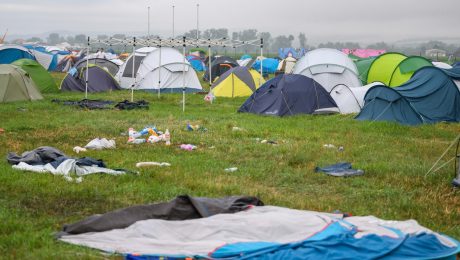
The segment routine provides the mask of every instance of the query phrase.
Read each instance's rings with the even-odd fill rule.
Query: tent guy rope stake
[[[428,174],[432,173],[432,170],[436,167],[439,162],[447,153],[450,149],[457,141],[460,137],[460,133],[453,141],[449,146],[438,159],[428,171],[425,175],[425,178]],[[440,170],[438,169],[440,168],[436,169],[436,170]]]

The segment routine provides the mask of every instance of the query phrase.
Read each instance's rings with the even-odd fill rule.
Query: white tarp
[[[345,85],[349,87],[360,87],[361,83],[358,77],[358,71],[356,66],[352,60],[347,55],[340,51],[333,49],[321,48],[306,53],[296,64],[293,70],[293,74],[301,74],[306,76],[312,78],[323,86],[328,92],[338,85]]]

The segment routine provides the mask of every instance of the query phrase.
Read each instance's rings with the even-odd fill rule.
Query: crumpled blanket
[[[18,156],[16,153],[10,152],[8,153],[7,158],[8,163],[13,164],[17,164],[23,162],[32,165],[42,165],[56,161],[59,157],[67,157],[63,152],[53,147],[46,146],[42,146],[31,151],[27,151]]]
[[[339,177],[347,177],[352,176],[363,175],[365,171],[358,169],[359,170],[353,169],[352,168],[352,164],[347,162],[341,162],[339,163],[323,167],[317,167],[315,168],[315,172],[322,172],[332,176]]]
[[[127,100],[124,100],[124,101],[117,103],[115,106],[116,109],[123,110],[142,109],[149,109],[149,102],[142,100],[134,102],[131,102]]]
[[[64,105],[76,106],[81,108],[90,109],[112,109],[111,105],[115,102],[107,100],[97,100],[83,99],[79,101],[53,99],[52,102],[53,102]]]

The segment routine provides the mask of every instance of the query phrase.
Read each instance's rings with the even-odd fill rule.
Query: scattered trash
[[[188,123],[186,126],[187,131],[197,131],[206,132],[207,130],[208,129],[204,127],[199,125],[192,125]]]
[[[5,131],[3,128],[0,128],[0,134],[3,134]]]
[[[328,148],[335,148],[336,146],[332,144],[326,144],[324,145],[323,146],[323,147]]]
[[[85,109],[93,110],[94,109],[111,109],[111,105],[115,102],[107,100],[102,100],[98,99],[98,100],[83,99],[79,101],[69,100],[64,100],[54,99],[50,102],[52,102],[68,106],[74,106],[79,107]]]
[[[190,144],[181,144],[180,147],[180,149],[185,150],[191,151],[196,149],[198,148],[194,145]]]
[[[215,149],[215,146],[210,146],[209,149]]]
[[[275,141],[271,140],[265,140],[265,139],[260,142],[264,144],[270,144],[275,145],[279,144]]]
[[[317,167],[315,168],[315,172],[322,172],[332,176],[341,177],[347,177],[352,176],[363,175],[364,171],[360,169],[357,170],[353,169],[351,163],[343,162],[335,164],[324,167]]]
[[[138,162],[140,163],[136,163],[136,167],[143,167],[154,166],[167,167],[171,166],[171,164],[166,162]]]
[[[204,101],[212,103],[216,98],[214,94],[211,92],[210,92],[204,97]]]
[[[339,146],[338,151],[342,152],[343,150],[344,152],[344,147],[343,146]]]
[[[157,130],[155,126],[151,127],[147,127],[142,130],[138,132],[131,128],[128,129],[128,139],[127,143],[131,144],[152,143],[157,143],[163,141],[169,146],[171,144],[170,139],[171,141],[171,136],[169,131],[167,128],[165,133],[161,132],[162,131]],[[149,136],[145,139],[143,138],[139,138],[143,136]]]
[[[82,152],[86,152],[87,150],[88,149],[78,146],[77,146],[73,148],[73,151],[78,154],[78,153]]]
[[[123,101],[118,103],[114,106],[116,109],[123,110],[144,109],[149,109],[149,102],[142,100],[134,102],[131,102],[127,100],[125,100]]]
[[[22,107],[18,107],[17,110],[21,112],[25,112],[28,110],[26,108]]]
[[[85,152],[88,150],[86,149],[97,150],[108,149],[112,149],[116,147],[115,140],[109,140],[105,138],[99,139],[101,138],[96,138],[92,140],[84,147],[77,146],[73,148],[73,151],[77,153],[81,152]]]
[[[83,181],[82,177],[79,177],[75,179],[76,184],[77,183],[81,183]]]
[[[236,167],[232,167],[224,169],[225,172],[234,172],[238,170],[238,168]]]
[[[236,126],[232,128],[232,131],[242,131],[245,129],[238,127],[236,127]]]

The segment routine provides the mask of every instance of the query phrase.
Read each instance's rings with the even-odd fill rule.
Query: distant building
[[[429,57],[430,58],[446,57],[447,56],[447,52],[445,50],[437,49],[430,49],[425,51],[425,56]]]

